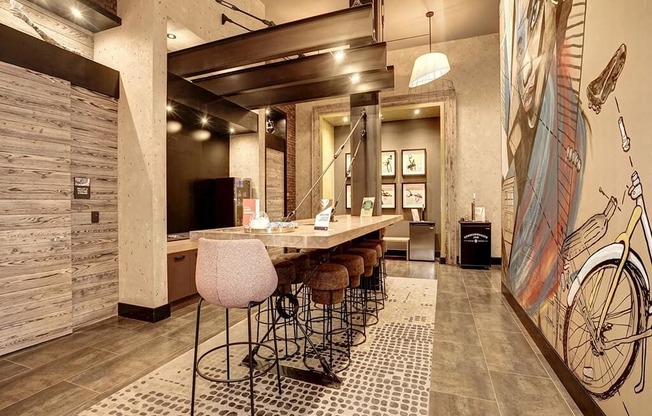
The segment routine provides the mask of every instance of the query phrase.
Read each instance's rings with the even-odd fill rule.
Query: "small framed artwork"
[[[402,208],[421,208],[426,206],[426,183],[402,183]]]
[[[407,149],[402,151],[402,176],[422,176],[426,175],[426,149]]]
[[[351,209],[352,205],[351,204],[351,186],[352,185],[348,184],[346,186],[346,201],[345,208],[347,209]]]
[[[345,174],[346,178],[350,178],[351,176],[351,153],[346,153],[345,156]]]
[[[381,176],[386,177],[392,177],[396,175],[396,151],[392,150],[393,151],[381,151]]]
[[[381,187],[382,198],[381,199],[381,209],[396,209],[396,200],[395,196],[396,186],[395,184],[382,184]]]

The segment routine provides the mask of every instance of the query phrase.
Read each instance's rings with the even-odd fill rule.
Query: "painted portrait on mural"
[[[650,114],[645,98],[652,92],[652,85],[644,81],[651,61],[647,42],[652,15],[648,4],[632,0],[617,3],[575,0],[502,0],[501,33],[503,124],[503,260],[504,282],[570,370],[608,416],[649,414],[650,357],[647,353],[647,342],[652,333],[652,303],[649,272],[652,268],[652,229],[644,198],[645,187],[652,176],[652,142],[648,135]]]
[[[577,190],[582,169],[578,169],[584,156],[586,141],[586,123],[579,105],[578,94],[573,85],[573,76],[569,70],[571,64],[564,41],[572,6],[572,1],[557,2],[542,0],[515,1],[513,12],[513,30],[511,44],[511,69],[509,73],[509,95],[505,107],[507,111],[506,150],[508,169],[507,176],[513,197],[513,230],[508,267],[510,275],[520,277],[509,281],[512,291],[532,317],[538,319],[539,309],[554,296],[560,283],[557,256],[569,222],[574,220],[577,202]],[[570,161],[566,155],[569,151],[573,156]]]

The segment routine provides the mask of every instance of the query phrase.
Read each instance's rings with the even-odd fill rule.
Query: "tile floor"
[[[430,415],[520,415],[581,415],[500,294],[500,270],[480,271],[462,270],[456,267],[428,263],[387,260],[389,276],[438,279],[438,293],[432,370]],[[60,339],[21,351],[0,357],[0,416],[29,415],[72,416],[191,348],[194,334],[194,304],[174,311],[170,319],[154,324],[114,317]],[[214,306],[207,306],[202,321],[202,338],[206,339],[224,330],[224,311]],[[233,325],[244,318],[244,313],[231,313]]]

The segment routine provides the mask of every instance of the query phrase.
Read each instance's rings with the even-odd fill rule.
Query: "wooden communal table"
[[[276,234],[253,233],[245,232],[243,227],[237,227],[197,231],[190,232],[190,240],[193,241],[201,238],[225,240],[246,239],[256,238],[260,240],[268,247],[327,249],[365,235],[403,220],[403,215],[386,215],[370,217],[347,216],[336,216],[336,222],[331,222],[329,231],[322,231],[314,230],[314,220],[299,220],[299,227],[292,232]]]

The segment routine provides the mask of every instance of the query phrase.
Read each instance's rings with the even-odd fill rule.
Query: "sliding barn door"
[[[71,124],[70,120],[71,86],[65,81],[0,62],[0,355],[71,332],[71,204],[70,195],[71,171],[70,146]]]

